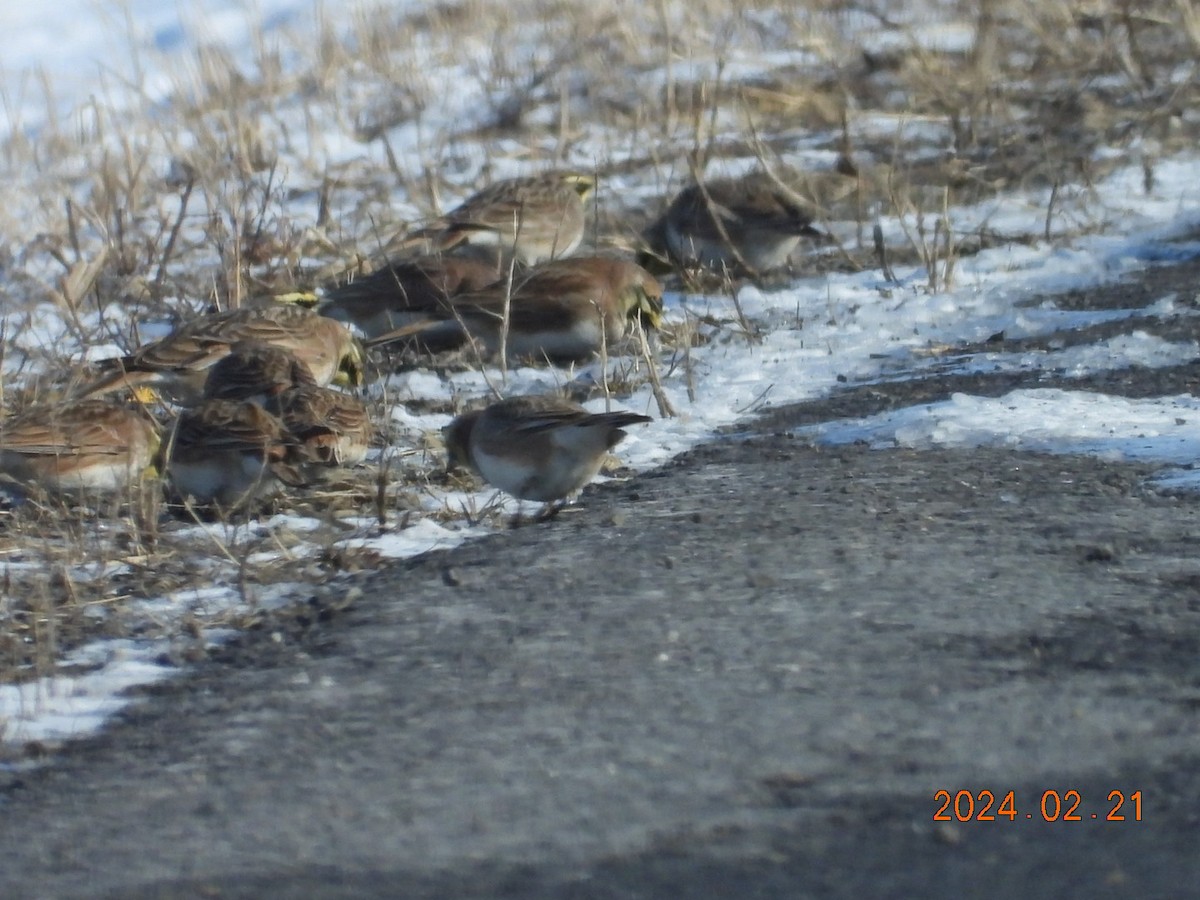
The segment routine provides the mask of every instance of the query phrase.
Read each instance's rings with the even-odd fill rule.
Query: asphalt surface
[[[1200,897],[1200,498],[1151,491],[1148,467],[992,450],[914,452],[812,447],[786,433],[797,424],[938,398],[955,389],[998,395],[1016,386],[1065,384],[1048,373],[938,378],[848,390],[822,403],[774,411],[746,433],[727,436],[653,473],[587,491],[579,511],[345,581],[348,605],[326,592],[221,651],[190,674],[153,689],[108,731],[0,788],[0,897],[456,897],[565,898],[870,897]],[[1149,305],[1169,290],[1191,290],[1200,268],[1193,262],[1082,298],[1079,302]],[[1142,396],[1188,389],[1193,367],[1109,373],[1081,386]],[[985,789],[998,798],[987,820],[935,822],[941,790],[981,814]],[[1147,318],[1123,325],[1194,340],[1191,318]]]

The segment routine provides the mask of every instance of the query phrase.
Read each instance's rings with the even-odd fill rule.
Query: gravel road
[[[820,403],[780,410],[653,473],[588,491],[578,511],[358,577],[351,604],[315,601],[308,616],[287,616],[223,649],[188,675],[154,688],[109,730],[0,789],[0,897],[402,897],[616,898],[819,897],[1200,897],[1200,504],[1195,496],[1163,496],[1146,486],[1149,467],[997,450],[926,451],[813,448],[787,433],[798,424],[940,398],[955,389],[997,395],[1015,387],[1068,385],[1052,372],[930,379],[850,389]],[[1079,304],[1147,306],[1171,290],[1194,296],[1200,265],[1191,262],[1076,297]],[[1140,397],[1189,389],[1194,368],[1121,371],[1070,384]],[[936,794],[986,791],[1012,798],[1012,820],[935,822]],[[1119,325],[1192,340],[1200,322],[1145,316]],[[1042,821],[1045,791],[1064,801],[1057,822]],[[1107,821],[1121,791],[1125,821]]]

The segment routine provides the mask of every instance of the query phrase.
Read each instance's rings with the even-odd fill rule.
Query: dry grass
[[[924,265],[931,292],[952,286],[957,258],[1000,240],[1058,239],[1082,227],[1092,184],[1104,168],[1139,159],[1151,183],[1158,158],[1194,144],[1198,18],[1186,1],[1036,0],[930,4],[956,26],[939,51],[921,21],[887,3],[814,0],[788,5],[769,2],[608,2],[446,0],[413,14],[380,8],[321,23],[316,36],[263,36],[249,61],[206,47],[180,73],[169,102],[136,102],[113,87],[67,121],[51,117],[35,138],[18,131],[0,150],[4,167],[27,182],[20,201],[0,210],[7,409],[59,390],[90,345],[136,346],[141,325],[210,306],[232,307],[263,291],[317,286],[370,263],[405,224],[436,213],[497,176],[560,165],[597,171],[602,180],[591,241],[598,247],[629,246],[694,166],[713,174],[729,159],[757,158],[844,235],[841,247],[798,260],[799,272],[880,267],[871,227],[877,217],[901,216],[907,239],[886,249],[888,262]],[[65,650],[97,635],[195,633],[202,608],[172,618],[137,605],[192,586],[224,578],[252,602],[257,585],[360,565],[336,545],[342,515],[363,515],[394,524],[418,516],[435,461],[390,453],[382,473],[353,474],[293,502],[328,522],[320,558],[282,566],[259,558],[289,559],[288,536],[245,526],[212,526],[208,540],[164,512],[127,506],[116,515],[59,505],[21,507],[0,513],[0,562],[9,562],[0,593],[0,683],[50,673]],[[1012,190],[1047,191],[1044,234],[958,233],[950,210]],[[686,322],[657,357],[691,374],[690,347],[720,331],[752,338],[758,326],[735,310],[728,322]],[[649,350],[605,389],[618,392],[654,376]],[[64,334],[50,335],[40,326],[48,309],[58,312]],[[825,163],[797,171],[797,154]],[[387,421],[385,399],[376,395],[378,421]],[[495,516],[494,509],[473,509],[469,520]]]

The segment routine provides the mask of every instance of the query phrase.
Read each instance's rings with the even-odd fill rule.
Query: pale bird
[[[651,421],[650,417],[630,412],[591,413],[578,404],[553,396],[519,396],[493,403],[485,408],[460,415],[444,429],[449,465],[470,467],[488,483],[521,500],[530,500],[549,504],[564,500],[582,489],[598,473],[610,450],[625,436],[624,426]]]

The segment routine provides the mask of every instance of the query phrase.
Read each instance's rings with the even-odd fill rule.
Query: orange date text
[[[1019,804],[1015,791],[1010,790],[1001,794],[987,789],[950,791],[942,789],[935,792],[933,822],[983,822],[1029,820],[1057,822],[1107,821],[1111,822],[1142,821],[1142,794],[1140,790],[1127,794],[1120,790],[1109,791],[1103,804],[1087,804],[1080,792],[1073,789],[1062,791],[1050,789]]]

